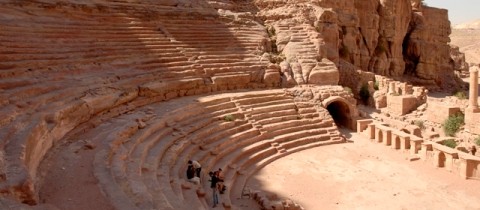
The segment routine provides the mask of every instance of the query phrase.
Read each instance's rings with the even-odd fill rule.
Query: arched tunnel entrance
[[[352,122],[351,115],[349,107],[345,102],[341,101],[334,101],[327,106],[327,109],[330,114],[338,127],[343,127],[351,129],[352,126],[351,123]]]

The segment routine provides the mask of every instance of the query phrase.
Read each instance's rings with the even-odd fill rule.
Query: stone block
[[[428,102],[428,107],[426,112],[427,120],[433,122],[441,124],[443,124],[446,119],[450,116],[451,116],[460,112],[460,108],[458,106],[448,105],[442,104],[438,102]]]
[[[407,114],[416,109],[417,105],[417,99],[413,96],[410,95],[404,96],[387,95],[387,105],[389,112],[395,115],[399,116]]]

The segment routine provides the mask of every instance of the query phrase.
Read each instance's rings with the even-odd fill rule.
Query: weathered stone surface
[[[136,122],[132,119],[143,119],[144,112],[136,110],[147,105],[185,96],[237,89],[277,87],[288,87],[305,84],[322,85],[322,89],[294,91],[301,100],[328,100],[343,98],[342,102],[348,103],[352,116],[356,116],[351,95],[335,84],[357,81],[355,93],[366,79],[374,76],[366,71],[391,76],[413,75],[441,86],[450,85],[452,66],[449,49],[446,45],[450,28],[446,11],[422,6],[418,1],[412,2],[396,0],[253,1],[148,0],[144,1],[58,1],[54,2],[42,1],[3,2],[0,16],[2,46],[0,70],[0,138],[2,142],[0,168],[0,194],[14,197],[20,202],[38,204],[39,167],[52,147],[66,143],[99,138],[77,153],[110,149],[114,152],[97,153],[95,163],[108,164],[116,173],[115,179],[124,181],[131,177],[136,178],[130,183],[123,183],[119,188],[132,185],[135,202],[143,202],[145,209],[153,209],[150,193],[141,192],[146,188],[139,178],[139,174],[154,171],[148,167],[135,167],[140,158],[128,163],[123,162],[132,152],[128,146],[151,147],[140,140],[134,142],[129,138],[140,131],[149,134],[162,127],[165,122],[156,124],[142,120]],[[127,205],[121,208],[133,209],[118,188],[102,186],[113,192],[111,199]],[[120,122],[112,131],[102,129],[112,118],[133,113],[137,115]],[[158,209],[171,209],[182,204],[170,202],[157,198]],[[101,177],[110,174],[97,168],[96,178],[105,181],[113,178]],[[169,128],[174,129],[176,123],[193,114],[169,120]],[[158,112],[160,121],[173,110],[166,109]],[[184,137],[182,132],[175,131],[170,135],[176,138]],[[217,107],[232,105],[226,100]],[[98,133],[91,134],[87,132],[98,127]],[[171,182],[172,187],[183,188],[176,182]],[[321,112],[323,118],[330,118],[329,113]],[[163,171],[149,177],[164,176]],[[76,139],[81,133],[86,139]],[[242,169],[238,174],[247,174]]]
[[[469,74],[468,73],[469,69],[469,65],[466,61],[465,53],[461,52],[459,47],[457,46],[451,45],[450,44],[451,48],[450,54],[454,64],[454,69],[462,76],[464,77]]]
[[[266,84],[271,87],[276,87],[280,84],[281,80],[280,70],[280,66],[275,64],[270,64],[265,71],[264,77],[263,79],[265,84]]]
[[[446,43],[450,41],[449,36],[451,32],[447,10],[425,7],[422,10],[413,14],[412,26],[406,39],[407,41],[407,48],[404,53],[407,59],[406,73],[415,75],[422,79],[429,80],[434,80],[438,86],[442,87],[455,86],[455,80],[445,78],[454,78],[453,73],[454,67],[449,58],[450,56],[450,47]]]
[[[338,83],[339,79],[339,75],[338,70],[334,63],[331,61],[327,59],[322,59],[322,61],[317,63],[315,67],[314,67],[309,75],[308,83],[310,84],[325,85],[334,84]]]
[[[303,82],[309,83],[307,79],[314,66],[308,64],[316,61],[308,59],[318,59],[327,58],[339,66],[339,58],[344,60],[365,71],[370,71],[380,75],[393,76],[414,75],[426,81],[432,81],[440,87],[446,87],[455,86],[458,81],[452,80],[454,67],[451,62],[449,45],[450,23],[447,16],[446,10],[433,8],[424,5],[419,1],[379,0],[343,1],[327,1],[315,2],[311,1],[291,2],[273,1],[263,2],[257,1],[256,4],[262,9],[258,15],[267,20],[267,23],[272,25],[277,33],[276,43],[278,51],[285,54],[288,62],[300,63],[300,67],[296,64],[297,72],[302,72]],[[300,82],[299,75],[296,80]],[[461,62],[461,57],[457,63]]]
[[[427,119],[432,122],[437,122],[435,123],[443,124],[448,118],[449,117],[454,115],[460,112],[460,108],[454,105],[450,105],[442,103],[441,101],[437,101],[429,100],[428,102],[427,115]]]

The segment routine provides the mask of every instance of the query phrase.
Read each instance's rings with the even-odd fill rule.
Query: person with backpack
[[[213,172],[209,172],[210,180],[211,184],[210,186],[212,190],[213,203],[213,207],[211,208],[215,208],[218,204],[219,203],[218,196],[218,189],[217,185],[219,180],[215,173]]]

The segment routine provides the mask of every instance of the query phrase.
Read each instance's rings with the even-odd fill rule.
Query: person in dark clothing
[[[471,147],[471,151],[472,155],[475,155],[477,150],[476,151],[476,147],[474,145]]]
[[[218,195],[217,190],[218,192],[217,185],[219,180],[215,173],[213,172],[209,172],[209,176],[211,177],[210,182],[211,180],[211,184],[210,186],[212,190],[213,204],[213,208],[215,208],[219,202],[218,199]]]
[[[189,164],[187,168],[186,175],[187,175],[187,179],[189,179],[189,180],[195,177],[196,172],[193,166],[194,165]]]

